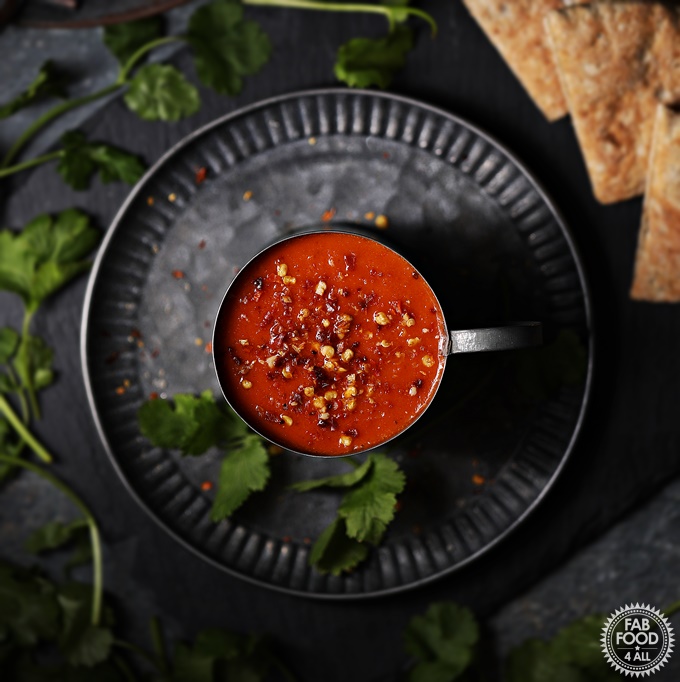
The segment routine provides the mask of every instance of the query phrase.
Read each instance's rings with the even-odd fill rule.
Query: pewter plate
[[[402,97],[366,91],[333,89],[292,94],[258,103],[213,122],[174,146],[141,180],[116,216],[97,258],[88,289],[82,331],[82,358],[89,399],[105,448],[130,492],[154,519],[185,546],[226,572],[272,588],[320,598],[368,597],[411,588],[455,571],[490,548],[523,520],[554,481],[574,445],[586,407],[592,375],[592,344],[589,295],[580,260],[565,224],[538,184],[513,155],[476,127],[444,111]],[[448,323],[458,329],[514,319],[541,320],[548,342],[564,329],[578,334],[589,356],[582,384],[561,387],[546,397],[527,399],[517,377],[528,357],[517,352],[450,357],[441,389],[427,414],[389,450],[406,472],[408,482],[396,518],[382,544],[354,572],[337,577],[319,574],[307,565],[312,542],[333,518],[339,501],[337,491],[289,492],[290,482],[347,470],[347,461],[315,459],[285,453],[272,458],[272,478],[267,490],[254,496],[227,522],[210,521],[211,493],[202,483],[217,481],[219,452],[189,459],[151,446],[140,434],[135,413],[152,392],[163,396],[218,388],[206,345],[220,298],[239,266],[272,240],[294,228],[319,223],[355,223],[372,232],[378,215],[388,216],[388,238],[421,269],[441,300]],[[204,182],[195,181],[198,168],[207,170]]]

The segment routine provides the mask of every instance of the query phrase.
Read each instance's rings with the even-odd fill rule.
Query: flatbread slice
[[[656,117],[649,166],[648,178],[631,295],[632,299],[659,302],[680,302],[680,109],[675,110],[659,104]]]
[[[660,99],[680,90],[680,72],[671,70],[680,38],[677,9],[671,9],[660,3],[626,2],[603,2],[565,8],[551,12],[546,17],[546,30],[553,52],[562,86],[588,170],[595,196],[601,203],[610,203],[626,199],[643,193],[655,111]]]
[[[564,0],[462,0],[476,20],[537,105],[549,120],[555,120],[567,114],[567,107],[555,68],[551,52],[547,44],[543,23],[546,13],[569,3]]]

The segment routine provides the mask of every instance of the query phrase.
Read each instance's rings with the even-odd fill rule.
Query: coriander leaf
[[[80,532],[75,535],[74,540],[75,545],[71,556],[64,566],[64,574],[68,576],[73,569],[82,565],[86,565],[91,563],[93,559],[92,552],[92,547],[88,529],[83,527]]]
[[[207,655],[201,651],[197,652],[185,644],[181,644],[176,647],[174,658],[173,673],[170,679],[173,682],[213,682],[213,669],[215,661],[215,656]]]
[[[89,262],[81,259],[95,246],[99,238],[99,232],[90,226],[88,217],[77,210],[70,209],[60,213],[55,220],[47,215],[40,216],[27,225],[22,232],[17,233],[7,230],[0,231],[0,288],[18,294],[23,300],[29,312],[34,312],[42,301],[63,286],[75,276],[89,267]]]
[[[219,521],[231,515],[236,509],[242,505],[252,492],[263,490],[270,476],[269,459],[261,438],[254,434],[243,437],[240,445],[225,456],[221,464],[219,483],[212,508],[211,517],[214,521]]]
[[[321,573],[330,573],[336,576],[340,575],[343,571],[350,571],[367,557],[369,549],[368,545],[360,542],[355,539],[348,537],[345,520],[341,518],[336,518],[320,535],[312,547],[309,558],[309,564]]]
[[[437,661],[426,661],[418,663],[410,670],[408,678],[409,682],[451,682],[460,678],[460,674],[457,668],[451,664],[443,661],[435,660]]]
[[[53,521],[49,522],[42,527],[33,532],[26,541],[25,546],[28,552],[35,554],[60,548],[75,539],[77,535],[88,532],[84,520],[80,519],[68,524],[64,524],[58,521]]]
[[[509,682],[542,682],[546,680],[561,682],[616,682],[620,677],[616,671],[608,665],[601,652],[600,637],[606,616],[591,615],[572,623],[561,630],[551,641],[529,640],[512,651],[507,659],[506,670]]]
[[[370,458],[360,465],[347,473],[323,478],[297,482],[291,485],[290,488],[298,492],[304,492],[321,487],[350,487],[358,483],[363,480],[373,465],[373,460]]]
[[[96,626],[91,623],[91,601],[92,595],[90,586],[78,583],[69,583],[59,589],[57,598],[62,612],[62,629],[59,638],[59,647],[62,653],[71,665],[91,667],[106,660],[110,653],[113,642],[113,634],[106,625],[111,624],[111,617],[105,609],[104,614],[104,625]]]
[[[189,394],[175,394],[174,399],[174,406],[167,400],[151,400],[142,405],[138,413],[138,417],[141,431],[155,446],[182,450],[183,454],[200,455],[210,448],[230,439],[244,435],[247,431],[245,424],[237,417],[225,414],[219,409],[211,392],[207,390],[197,397]]]
[[[48,60],[41,66],[37,76],[27,89],[21,93],[11,101],[1,106],[0,107],[0,119],[7,118],[20,110],[41,99],[53,96],[63,97],[65,93],[60,79],[55,72],[54,63]]]
[[[539,399],[548,397],[564,386],[575,386],[581,384],[585,379],[587,371],[588,352],[580,338],[573,330],[561,330],[554,341],[539,348],[519,351],[515,357],[516,380],[520,391],[529,399]]]
[[[22,646],[34,646],[40,639],[52,640],[56,638],[59,627],[59,609],[53,585],[39,574],[33,571],[0,563],[0,635],[11,633]]]
[[[162,21],[158,16],[135,21],[110,25],[104,28],[103,40],[108,49],[113,53],[121,65],[125,65],[139,48],[161,36],[162,32]]]
[[[0,329],[0,364],[7,364],[16,352],[19,342],[19,335],[13,328],[5,327]]]
[[[180,645],[176,650],[171,682],[213,682],[215,674],[221,680],[232,682],[263,682],[274,658],[262,637],[237,635],[223,630],[211,629],[198,634],[193,646]]]
[[[415,616],[411,621],[404,634],[405,646],[406,650],[424,665],[416,665],[409,678],[413,682],[426,682],[444,679],[454,680],[462,674],[472,661],[474,647],[479,637],[479,628],[471,611],[452,603],[441,602],[432,604],[425,615]],[[448,669],[449,678],[440,677]]]
[[[84,190],[89,187],[92,176],[98,171],[100,179],[104,184],[114,181],[122,181],[132,185],[136,183],[143,174],[145,167],[138,157],[108,144],[88,142],[84,134],[78,131],[69,131],[62,136],[60,140],[63,146],[63,154],[56,169],[67,184],[77,190]]]
[[[126,104],[132,111],[145,120],[153,121],[157,120],[176,121],[194,113],[200,108],[200,97],[195,87],[189,83],[181,72],[173,66],[158,64],[148,64],[139,69],[130,82],[129,88],[124,97]]]
[[[589,682],[590,678],[586,677],[576,669],[555,658],[550,644],[539,640],[528,640],[510,652],[505,665],[505,673],[507,682]]]
[[[243,20],[243,6],[236,0],[217,0],[196,10],[190,19],[187,38],[193,49],[196,70],[201,82],[222,94],[231,95],[239,94],[242,89],[242,76],[255,74],[268,62],[271,52],[271,44],[267,35],[256,22]]]
[[[388,88],[396,72],[404,66],[407,53],[413,48],[413,38],[411,28],[399,24],[389,35],[382,39],[355,38],[342,45],[338,51],[334,72],[337,78],[351,87],[368,87],[374,85],[382,89]]]
[[[387,526],[395,515],[396,495],[403,491],[405,484],[405,476],[394,461],[381,454],[370,454],[369,458],[373,464],[370,472],[357,487],[351,489],[344,497],[338,511],[339,516],[345,519],[348,537],[378,545]]]
[[[603,626],[607,619],[605,615],[590,615],[574,622],[562,629],[552,641],[552,647],[554,654],[559,660],[568,661],[583,669],[612,672],[612,679],[617,679],[616,674],[603,659],[600,639]]]

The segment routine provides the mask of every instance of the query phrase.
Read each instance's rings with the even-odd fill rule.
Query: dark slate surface
[[[435,0],[424,4],[440,22],[440,36],[434,43],[421,31],[417,48],[391,89],[443,107],[472,120],[504,142],[537,174],[566,216],[584,256],[595,299],[597,354],[593,401],[582,439],[565,471],[536,514],[490,554],[458,574],[420,590],[371,602],[327,604],[277,594],[230,578],[180,548],[146,517],[128,496],[103,453],[86,404],[78,356],[79,323],[85,283],[82,279],[50,301],[35,320],[35,330],[56,346],[59,381],[42,396],[45,418],[35,429],[58,456],[57,472],[73,484],[95,511],[104,528],[108,588],[124,603],[125,625],[134,637],[148,614],[160,612],[174,636],[189,636],[203,626],[218,626],[271,632],[302,680],[390,680],[401,667],[400,634],[409,618],[435,599],[454,599],[471,606],[483,617],[526,590],[541,577],[558,568],[548,591],[541,588],[522,597],[543,605],[549,618],[556,602],[567,604],[576,579],[583,584],[589,571],[565,562],[574,550],[610,527],[624,512],[656,492],[662,482],[678,473],[680,373],[677,351],[680,308],[631,303],[627,296],[640,215],[640,200],[603,208],[594,201],[569,120],[547,124],[461,5]],[[332,84],[332,58],[337,45],[350,36],[376,34],[383,28],[375,18],[321,15],[269,9],[248,12],[261,21],[275,42],[274,58],[262,73],[250,79],[239,98],[227,99],[202,90],[204,108],[189,120],[170,125],[140,122],[116,102],[86,125],[92,135],[141,152],[150,163],[184,135],[217,116],[258,99],[298,89]],[[606,542],[604,555],[597,555],[600,579],[590,589],[602,598],[594,608],[613,608],[631,599],[654,601],[661,607],[678,584],[672,562],[648,562],[665,530],[656,513],[626,520],[620,542]],[[48,167],[0,186],[2,223],[18,228],[40,211],[55,211],[74,205],[88,210],[104,229],[127,192],[125,186],[94,186],[90,192],[79,194],[66,189]],[[22,539],[30,528],[54,516],[71,514],[66,503],[31,477],[23,476],[4,489],[0,513],[1,553],[18,559]],[[18,324],[19,306],[8,296],[0,294],[0,324]],[[513,632],[533,633],[530,626],[502,616],[496,623],[509,643]],[[528,617],[516,600],[507,613]],[[573,615],[592,606],[587,598],[574,606]],[[631,568],[626,580],[615,569],[621,565]],[[595,559],[591,549],[582,555],[586,566]],[[654,679],[678,679],[666,671]],[[676,551],[670,534],[668,556]],[[647,579],[640,581],[643,557]],[[179,62],[191,72],[185,54]],[[628,589],[619,598],[623,579]]]

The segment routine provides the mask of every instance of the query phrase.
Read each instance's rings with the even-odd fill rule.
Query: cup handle
[[[512,322],[494,327],[464,330],[450,330],[448,340],[447,355],[458,353],[483,352],[520,349],[542,345],[542,326],[540,322]]]

